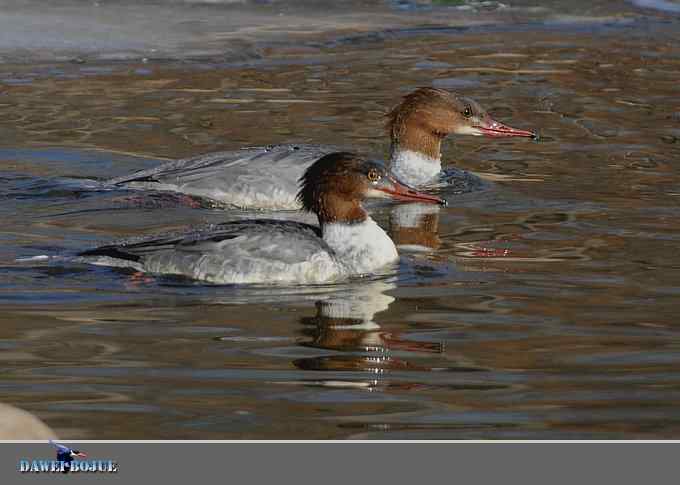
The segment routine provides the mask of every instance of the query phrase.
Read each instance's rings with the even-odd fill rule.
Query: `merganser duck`
[[[110,180],[106,183],[123,187],[177,192],[213,201],[220,205],[234,206],[245,209],[300,210],[300,203],[297,197],[298,179],[313,162],[325,154],[337,151],[337,147],[305,144],[284,144],[214,153],[167,163]],[[534,133],[509,127],[492,119],[478,103],[445,90],[427,87],[418,89],[408,95],[388,115],[387,129],[391,138],[390,161],[391,169],[403,183],[416,187],[436,183],[465,185],[472,177],[464,171],[452,169],[442,174],[441,141],[450,134],[498,137],[536,137]]]
[[[495,137],[522,137],[537,138],[535,133],[510,127],[495,120],[474,100],[457,96],[443,89],[429,88],[420,88],[406,96],[388,115],[387,128],[391,137],[390,159],[392,172],[403,181],[415,187],[443,182],[448,184],[455,183],[457,177],[470,177],[466,172],[459,170],[451,170],[449,174],[442,172],[441,151],[441,142],[450,134]]]
[[[319,227],[291,221],[253,219],[223,223],[206,230],[124,244],[105,246],[80,253],[91,263],[112,266],[126,266],[148,273],[178,275],[219,284],[272,284],[285,283],[308,284],[331,282],[349,277],[371,274],[395,262],[399,258],[392,239],[367,215],[360,202],[366,197],[376,197],[436,204],[443,204],[442,199],[416,191],[397,180],[379,163],[365,160],[352,153],[339,152],[325,155],[308,168],[300,180],[301,187],[296,197],[304,209],[318,215]]]

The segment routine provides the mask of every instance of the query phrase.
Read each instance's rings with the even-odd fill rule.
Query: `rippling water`
[[[5,401],[35,413],[65,438],[551,438],[678,438],[680,428],[679,228],[680,160],[680,36],[677,19],[669,14],[625,14],[608,21],[534,22],[528,9],[514,20],[467,28],[412,28],[376,33],[350,33],[302,43],[276,45],[250,61],[208,57],[186,61],[0,65],[0,309],[0,394]],[[488,182],[476,192],[448,195],[449,207],[419,214],[417,205],[378,209],[377,218],[404,247],[398,273],[339,285],[285,288],[210,286],[169,278],[140,278],[129,273],[60,260],[17,262],[17,258],[66,255],[116,239],[180,229],[189,225],[249,216],[243,213],[188,207],[174,196],[104,189],[97,181],[175,158],[216,150],[291,141],[337,144],[378,155],[386,152],[383,114],[405,93],[421,85],[434,85],[474,97],[504,123],[541,132],[539,142],[456,137],[444,146],[445,163],[474,172]],[[423,9],[453,15],[450,7],[403,1],[393,7],[395,16]]]

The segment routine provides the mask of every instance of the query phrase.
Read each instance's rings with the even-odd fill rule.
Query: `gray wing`
[[[246,283],[279,283],[283,282],[306,283],[324,282],[342,277],[342,270],[338,264],[332,251],[320,236],[319,228],[310,225],[288,221],[270,220],[234,221],[218,225],[209,230],[174,236],[145,240],[129,244],[106,246],[81,253],[82,257],[96,257],[129,262],[129,266],[142,269],[150,273],[180,275],[221,284]]]
[[[300,207],[295,198],[299,187],[298,181],[306,169],[316,160],[326,154],[337,151],[337,147],[305,144],[288,144],[249,148],[233,151],[208,154],[192,158],[169,162],[154,168],[140,171],[127,176],[112,179],[108,183],[135,188],[175,191],[216,201],[220,203],[245,208],[274,209],[296,209]]]

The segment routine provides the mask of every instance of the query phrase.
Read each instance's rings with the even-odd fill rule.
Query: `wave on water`
[[[633,4],[639,7],[653,9],[665,12],[674,13],[680,13],[680,2],[671,0],[630,0]]]

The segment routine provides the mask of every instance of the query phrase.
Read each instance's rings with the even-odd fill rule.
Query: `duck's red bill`
[[[446,205],[446,201],[438,197],[422,192],[416,190],[400,182],[393,178],[390,179],[391,184],[385,184],[375,188],[387,194],[391,197],[398,200],[416,202]]]
[[[476,127],[484,135],[492,137],[522,137],[535,138],[538,136],[533,132],[514,128],[503,124],[494,120],[490,120],[490,121]]]

